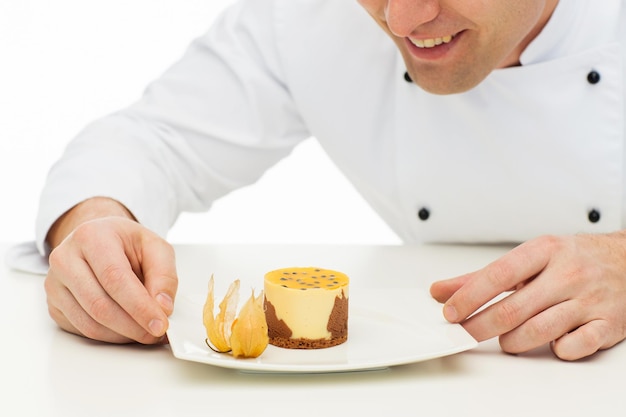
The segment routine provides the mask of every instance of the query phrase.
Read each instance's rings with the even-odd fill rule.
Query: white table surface
[[[94,342],[60,331],[48,316],[42,276],[15,271],[3,265],[0,270],[2,337],[0,364],[1,397],[0,414],[8,416],[279,416],[327,415],[428,416],[603,416],[626,414],[626,343],[587,359],[571,363],[556,359],[547,347],[516,357],[502,353],[495,339],[481,343],[475,349],[451,356],[379,371],[326,374],[252,374],[176,359],[167,346],[111,345]],[[353,285],[428,288],[430,282],[479,268],[507,250],[502,247],[440,246],[322,246],[288,245],[250,246],[177,245],[176,249],[181,292],[206,291],[206,282],[211,273],[224,280],[239,279],[262,283],[263,272],[284,266],[311,265],[340,270],[350,274]],[[11,245],[3,244],[0,249],[4,254]]]

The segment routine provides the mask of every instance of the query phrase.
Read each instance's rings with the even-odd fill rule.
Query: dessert
[[[311,267],[295,267],[275,270],[267,273],[264,280],[265,312],[268,329],[269,343],[275,346],[293,349],[314,349],[331,347],[346,342],[348,334],[348,314],[349,278],[344,273],[326,269]]]

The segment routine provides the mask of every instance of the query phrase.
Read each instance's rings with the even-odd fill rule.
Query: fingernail
[[[458,314],[455,307],[454,307],[450,305],[446,305],[444,308],[444,317],[450,322],[456,322],[458,318]]]
[[[149,322],[148,326],[150,331],[152,335],[158,337],[163,336],[164,332],[164,326],[163,322],[159,319],[154,319]]]
[[[155,298],[162,308],[167,311],[171,311],[173,308],[173,301],[171,297],[168,294],[164,293],[158,293]]]

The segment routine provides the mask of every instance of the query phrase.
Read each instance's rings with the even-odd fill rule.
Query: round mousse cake
[[[341,272],[313,267],[296,267],[275,270],[267,273],[264,280],[265,312],[268,329],[269,343],[275,346],[293,349],[320,349],[338,345],[347,341],[348,331],[348,314],[349,278]]]

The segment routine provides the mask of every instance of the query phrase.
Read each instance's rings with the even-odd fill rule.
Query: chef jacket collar
[[[576,12],[579,7],[579,2],[567,1],[559,1],[551,17],[541,32],[527,47],[522,53],[520,57],[520,61],[521,65],[528,65],[548,60],[559,56],[563,53],[562,49],[568,33],[571,29],[571,25],[575,18]]]
[[[615,40],[616,30],[620,14],[621,0],[604,0],[600,3],[595,0],[560,0],[555,9],[550,19],[542,31],[527,47],[520,56],[520,65],[530,65],[565,56],[574,53],[599,46],[604,42],[609,42]]]

